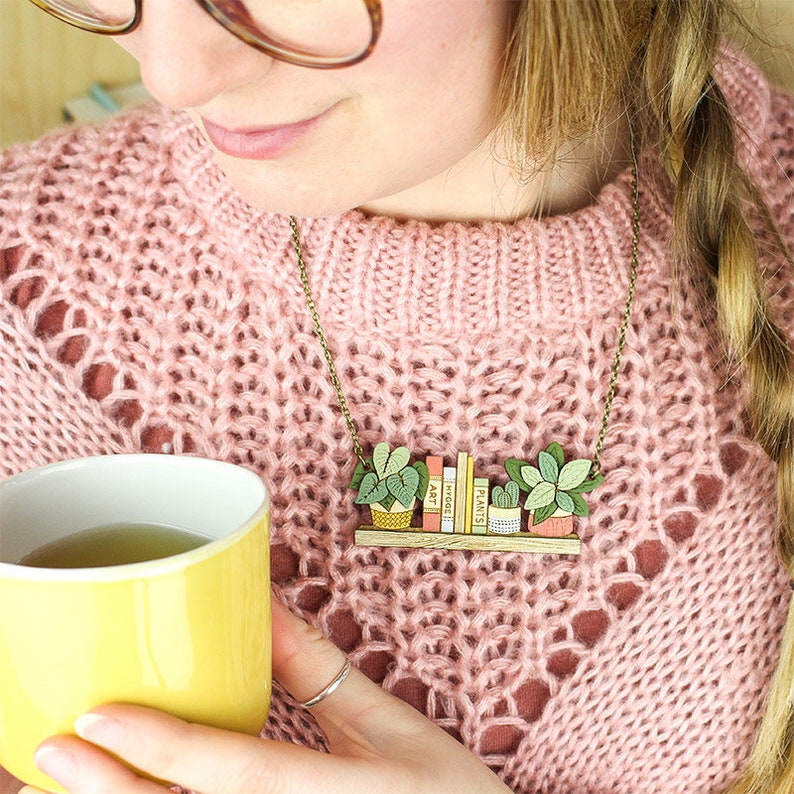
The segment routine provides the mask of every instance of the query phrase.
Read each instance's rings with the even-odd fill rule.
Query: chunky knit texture
[[[518,794],[715,793],[735,776],[750,749],[777,652],[789,591],[774,552],[774,466],[745,435],[740,389],[722,359],[712,317],[684,287],[675,299],[669,264],[670,194],[654,151],[641,153],[641,231],[639,289],[603,461],[606,483],[591,496],[592,516],[579,521],[582,557],[351,548],[353,529],[364,517],[347,486],[355,461],[302,296],[286,217],[254,212],[232,191],[184,115],[148,108],[96,129],[71,129],[3,155],[0,180],[0,476],[69,457],[126,452],[196,454],[237,462],[263,475],[273,492],[273,578],[276,594],[323,629],[368,676],[433,719],[486,760]],[[348,213],[340,217],[300,220],[309,277],[364,444],[405,444],[419,456],[470,451],[482,475],[505,479],[501,461],[510,456],[532,458],[553,439],[578,458],[593,454],[627,285],[631,236],[630,173],[624,173],[584,210],[535,222],[430,225]],[[743,127],[743,154],[789,241],[793,239],[794,108],[745,64],[728,64],[722,82]],[[321,747],[324,740],[311,718],[277,690],[267,735]],[[766,259],[771,291],[789,329],[794,329],[793,277],[782,261]]]

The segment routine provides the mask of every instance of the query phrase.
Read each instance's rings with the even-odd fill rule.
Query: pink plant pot
[[[562,537],[574,533],[573,520],[573,515],[553,516],[547,519],[536,526],[533,523],[533,515],[530,513],[528,524],[528,531],[534,534],[545,537]]]

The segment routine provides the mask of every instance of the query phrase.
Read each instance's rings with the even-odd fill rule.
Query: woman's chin
[[[252,162],[249,169],[237,162],[230,168],[228,163],[219,163],[229,182],[241,198],[254,209],[261,212],[268,212],[305,217],[322,217],[339,215],[354,208],[364,200],[356,200],[351,191],[343,191],[308,183],[284,179],[280,173],[258,174],[256,179],[253,173],[264,169],[256,169],[256,163]]]

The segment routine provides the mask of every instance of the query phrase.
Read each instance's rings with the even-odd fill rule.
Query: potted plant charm
[[[349,487],[359,492],[354,503],[369,505],[373,525],[379,528],[396,530],[410,527],[416,501],[424,499],[428,488],[429,476],[426,464],[420,461],[409,464],[410,454],[407,448],[403,446],[391,450],[387,443],[381,441],[374,449],[372,458],[358,464]]]
[[[504,487],[494,486],[491,495],[492,504],[488,507],[488,531],[493,533],[506,535],[521,532],[521,509],[519,505],[519,486],[511,480]]]
[[[528,530],[534,534],[549,537],[562,537],[574,533],[573,516],[587,516],[590,510],[582,495],[598,487],[604,480],[602,475],[591,476],[592,462],[584,458],[565,462],[563,450],[557,442],[553,442],[544,450],[539,453],[537,467],[517,459],[509,459],[505,465],[508,475],[518,488],[528,493],[524,506],[530,513]]]

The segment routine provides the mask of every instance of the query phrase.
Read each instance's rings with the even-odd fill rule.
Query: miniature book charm
[[[392,449],[382,441],[375,447],[372,458],[360,461],[349,486],[358,492],[355,503],[370,507],[371,523],[360,526],[355,533],[356,545],[422,548],[445,548],[561,554],[579,554],[582,546],[574,528],[574,516],[588,516],[589,508],[582,495],[595,489],[605,480],[601,474],[593,474],[591,460],[579,459],[566,462],[562,448],[556,441],[538,454],[537,466],[516,458],[504,463],[508,482],[491,486],[487,479],[474,476],[474,459],[465,452],[458,453],[454,466],[445,466],[442,458],[435,456],[411,463],[409,450],[403,446]],[[423,502],[422,526],[414,526],[416,502]],[[521,506],[521,492],[527,493]]]

